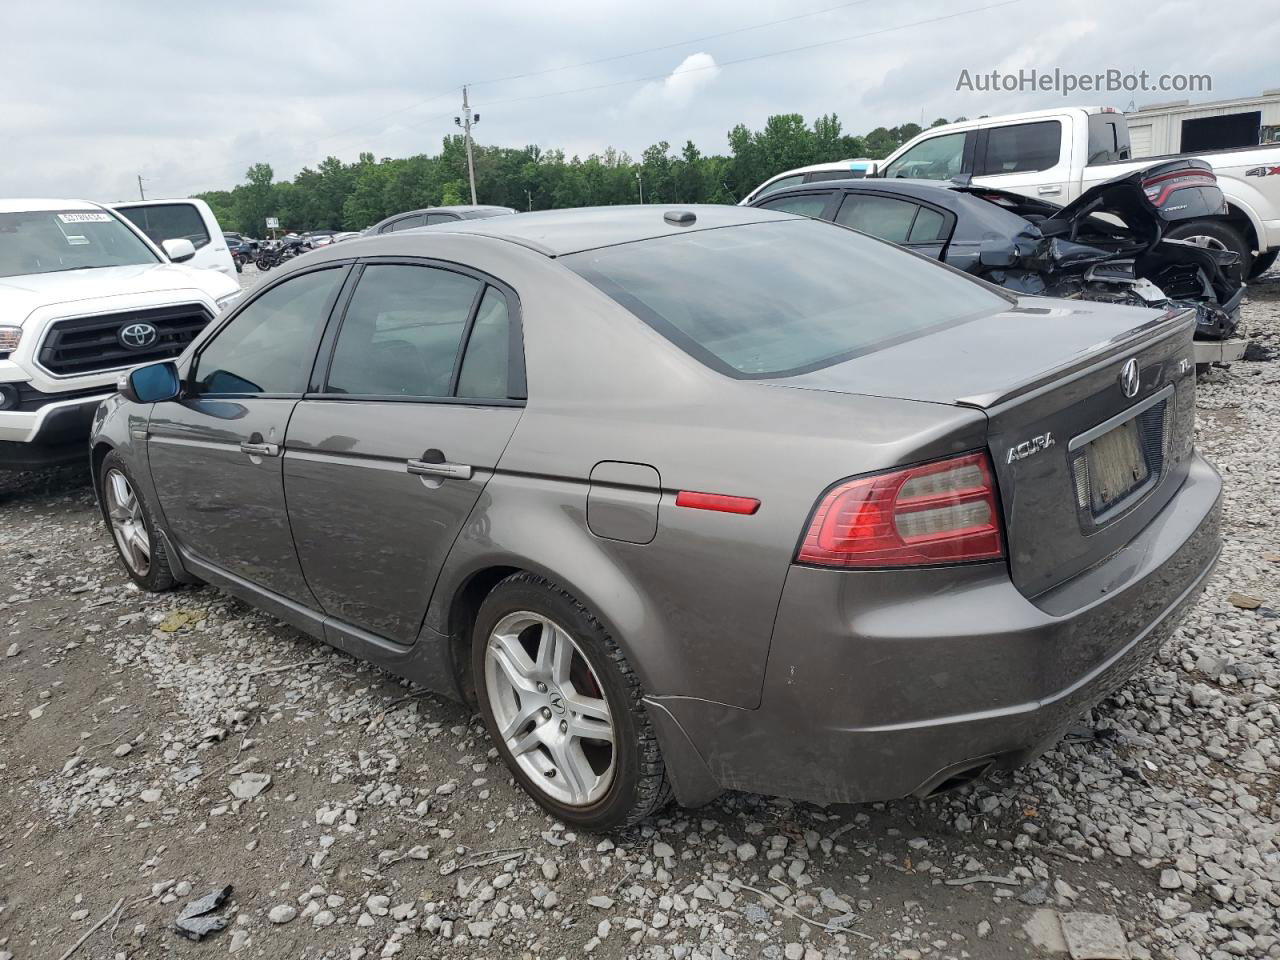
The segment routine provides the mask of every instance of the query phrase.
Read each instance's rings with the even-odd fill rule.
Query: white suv
[[[178,265],[195,257],[188,239],[165,240],[163,253],[133,225],[102,205],[76,200],[0,199],[0,469],[23,469],[83,458],[93,414],[100,401],[114,392],[118,373],[135,365],[177,356],[216,314],[240,297],[239,283],[221,273]]]

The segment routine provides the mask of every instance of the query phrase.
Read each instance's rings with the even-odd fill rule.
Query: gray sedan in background
[[[206,330],[176,362],[137,367],[99,411],[91,444],[96,491],[129,576],[149,591],[207,580],[327,642],[435,691],[476,705],[513,776],[546,809],[569,824],[599,829],[635,822],[674,798],[693,806],[731,788],[843,803],[930,794],[1034,757],[1150,657],[1203,583],[1218,554],[1219,476],[1193,449],[1192,313],[1018,296],[837,225],[749,207],[643,207],[529,213],[357,240],[320,250],[275,276]]]
[[[517,212],[514,208],[488,205],[453,205],[425,208],[403,212],[388,217],[364,230],[365,235],[378,235],[445,223],[454,223],[461,220],[480,219],[513,214]]]

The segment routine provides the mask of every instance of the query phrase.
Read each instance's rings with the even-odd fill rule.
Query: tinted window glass
[[[350,302],[338,337],[328,379],[327,392],[357,395],[436,397],[450,396],[453,369],[470,311],[481,285],[477,279],[437,268],[401,265],[374,265],[366,268]]]
[[[836,217],[837,222],[888,241],[900,244],[906,243],[918,206],[911,202],[873,195],[847,196]]]
[[[456,222],[459,218],[450,214],[431,214],[426,216],[426,225],[430,225],[449,222]]]
[[[121,212],[137,226],[157,245],[168,239],[187,239],[198,249],[211,241],[200,211],[191,203],[175,203],[162,205],[122,208]]]
[[[248,305],[204,347],[196,361],[195,375],[197,393],[204,395],[235,394],[300,394],[305,392],[320,333],[327,317],[330,302],[345,273],[343,268],[312,272],[285,281],[263,294]]]
[[[979,165],[980,174],[990,175],[1047,170],[1057,165],[1060,155],[1061,125],[1057,120],[989,128],[985,157]]]
[[[818,217],[826,206],[829,198],[828,194],[816,195],[790,196],[779,198],[760,205],[767,209],[797,214],[809,217]]]
[[[933,137],[918,144],[910,149],[886,168],[884,176],[896,178],[948,179],[961,174],[966,133],[961,132]]]
[[[827,365],[1009,307],[1007,299],[975,281],[861,235],[815,220],[787,220],[696,232],[619,245],[560,258],[565,264],[683,349],[715,369],[734,376],[781,376]]]
[[[396,220],[385,226],[380,232],[384,233],[391,232],[397,232],[402,230],[424,226],[426,222],[425,215],[416,215]]]
[[[908,236],[908,243],[928,243],[942,239],[945,219],[942,214],[930,208],[922,206],[917,211],[915,220]]]
[[[503,399],[508,397],[508,369],[510,350],[510,324],[506,297],[490,285],[486,290],[480,304],[465,352],[457,389],[457,396],[478,399]]]
[[[763,196],[785,187],[796,185],[802,183],[804,179],[803,175],[792,175],[794,176],[783,177],[768,184],[759,191],[757,197]]]
[[[837,171],[822,171],[809,174],[806,182],[818,182],[847,179],[862,179],[866,174],[862,171],[842,170],[844,171],[835,170]]]
[[[1089,134],[1088,163],[1106,163],[1128,159],[1130,155],[1130,139],[1126,122],[1120,114],[1094,114],[1089,117],[1088,130]]]

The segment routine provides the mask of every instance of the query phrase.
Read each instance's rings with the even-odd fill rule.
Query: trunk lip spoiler
[[[985,411],[1031,393],[1049,384],[1110,361],[1134,346],[1137,340],[1145,345],[1158,343],[1195,327],[1196,312],[1192,307],[1169,310],[1150,320],[1094,347],[1065,363],[1034,374],[1024,381],[996,391],[957,398],[952,402],[957,406]],[[1168,327],[1153,338],[1149,334],[1157,327]]]

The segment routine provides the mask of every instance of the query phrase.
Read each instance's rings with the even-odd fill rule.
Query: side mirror
[[[195,255],[195,248],[191,241],[182,238],[163,240],[162,247],[171,262],[180,263],[193,259]]]
[[[138,367],[121,376],[118,382],[118,391],[128,400],[135,403],[148,404],[162,402],[175,399],[180,395],[181,383],[176,366],[171,360]]]

